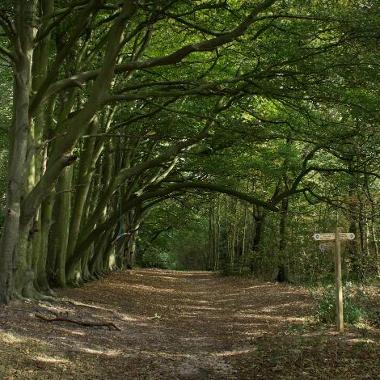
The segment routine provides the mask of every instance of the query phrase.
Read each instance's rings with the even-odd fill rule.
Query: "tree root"
[[[55,314],[55,317],[51,318],[38,314],[35,314],[35,317],[45,321],[48,322],[67,322],[83,326],[90,327],[106,327],[110,330],[115,330],[120,331],[122,330],[118,327],[112,322],[102,322],[82,321],[73,319]]]
[[[49,295],[40,293],[37,297],[38,297],[37,300],[42,301],[50,302],[51,303],[56,301],[56,297],[54,296]]]

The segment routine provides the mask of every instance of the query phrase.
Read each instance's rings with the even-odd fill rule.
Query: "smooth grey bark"
[[[57,196],[56,196],[59,207],[59,217],[57,229],[56,242],[56,269],[55,271],[57,284],[61,287],[65,287],[66,283],[65,267],[69,234],[69,229],[71,206],[71,187],[73,168],[69,167],[62,172],[57,184]]]
[[[12,266],[15,261],[15,250],[19,239],[21,206],[25,183],[25,170],[28,145],[28,136],[30,123],[29,114],[29,106],[32,83],[32,77],[31,73],[32,67],[33,43],[36,31],[34,24],[36,13],[37,0],[23,1],[14,0],[16,34],[15,44],[14,81],[14,118],[12,127],[10,131],[11,139],[8,180],[6,213],[3,233],[0,242],[0,303],[7,303],[12,296],[13,288],[13,270]]]
[[[81,154],[76,184],[76,190],[74,199],[73,210],[71,217],[69,239],[67,249],[67,257],[71,256],[76,245],[80,229],[82,223],[85,205],[90,187],[92,176],[94,172],[94,166],[100,154],[100,150],[94,152],[96,139],[92,138],[85,141],[83,150]],[[99,122],[95,119],[90,125],[90,129],[92,133],[97,133],[99,126]]]
[[[28,223],[33,217],[42,201],[49,193],[60,174],[65,167],[70,165],[75,161],[75,157],[71,154],[71,150],[80,137],[84,134],[89,124],[95,115],[103,105],[106,96],[110,88],[118,55],[122,46],[123,36],[127,22],[136,11],[135,3],[132,1],[125,4],[121,13],[116,20],[108,33],[108,43],[103,62],[101,72],[93,86],[88,100],[80,111],[71,118],[67,119],[64,127],[66,131],[65,135],[56,141],[54,148],[49,158],[46,171],[39,181],[23,202],[21,221],[24,224]]]

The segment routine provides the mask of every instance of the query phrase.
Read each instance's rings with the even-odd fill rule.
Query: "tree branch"
[[[233,41],[244,34],[248,29],[257,19],[258,14],[272,6],[277,0],[266,0],[255,6],[249,16],[244,21],[231,31],[214,38],[187,45],[168,55],[144,61],[135,61],[117,65],[115,69],[115,73],[123,73],[139,69],[143,69],[162,66],[173,65],[180,62],[189,55],[194,52],[204,52],[211,51],[222,45],[224,45]],[[73,86],[75,82],[85,82],[96,78],[101,71],[98,69],[77,74],[69,78],[64,79],[52,84],[44,96],[48,97],[60,91]]]
[[[237,198],[245,201],[251,204],[254,204],[275,212],[279,209],[271,203],[262,200],[254,196],[231,188],[223,185],[211,183],[200,181],[185,181],[179,182],[171,183],[163,189],[147,192],[140,197],[141,201],[152,198],[159,197],[168,193],[176,192],[177,190],[188,189],[200,189],[213,192],[223,193]]]

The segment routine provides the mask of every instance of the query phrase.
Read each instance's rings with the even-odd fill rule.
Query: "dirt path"
[[[204,272],[180,272],[156,270],[135,270],[130,272],[115,273],[100,281],[88,284],[84,288],[61,291],[60,296],[67,300],[52,303],[16,303],[0,309],[0,379],[222,379],[346,379],[371,379],[380,378],[380,365],[379,330],[351,329],[342,336],[336,335],[331,327],[322,329],[311,321],[312,300],[306,291],[300,288],[243,279],[223,278]],[[122,331],[110,330],[104,327],[85,327],[65,322],[48,323],[35,318],[35,312],[48,316],[53,312],[81,321],[106,321],[115,323]]]

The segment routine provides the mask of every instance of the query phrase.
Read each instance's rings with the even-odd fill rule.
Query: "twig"
[[[76,320],[66,317],[56,315],[55,317],[51,318],[38,314],[35,314],[35,317],[45,321],[48,322],[68,322],[83,326],[90,327],[108,327],[109,331],[113,329],[120,331],[122,330],[118,327],[112,322],[98,322],[84,321]]]

